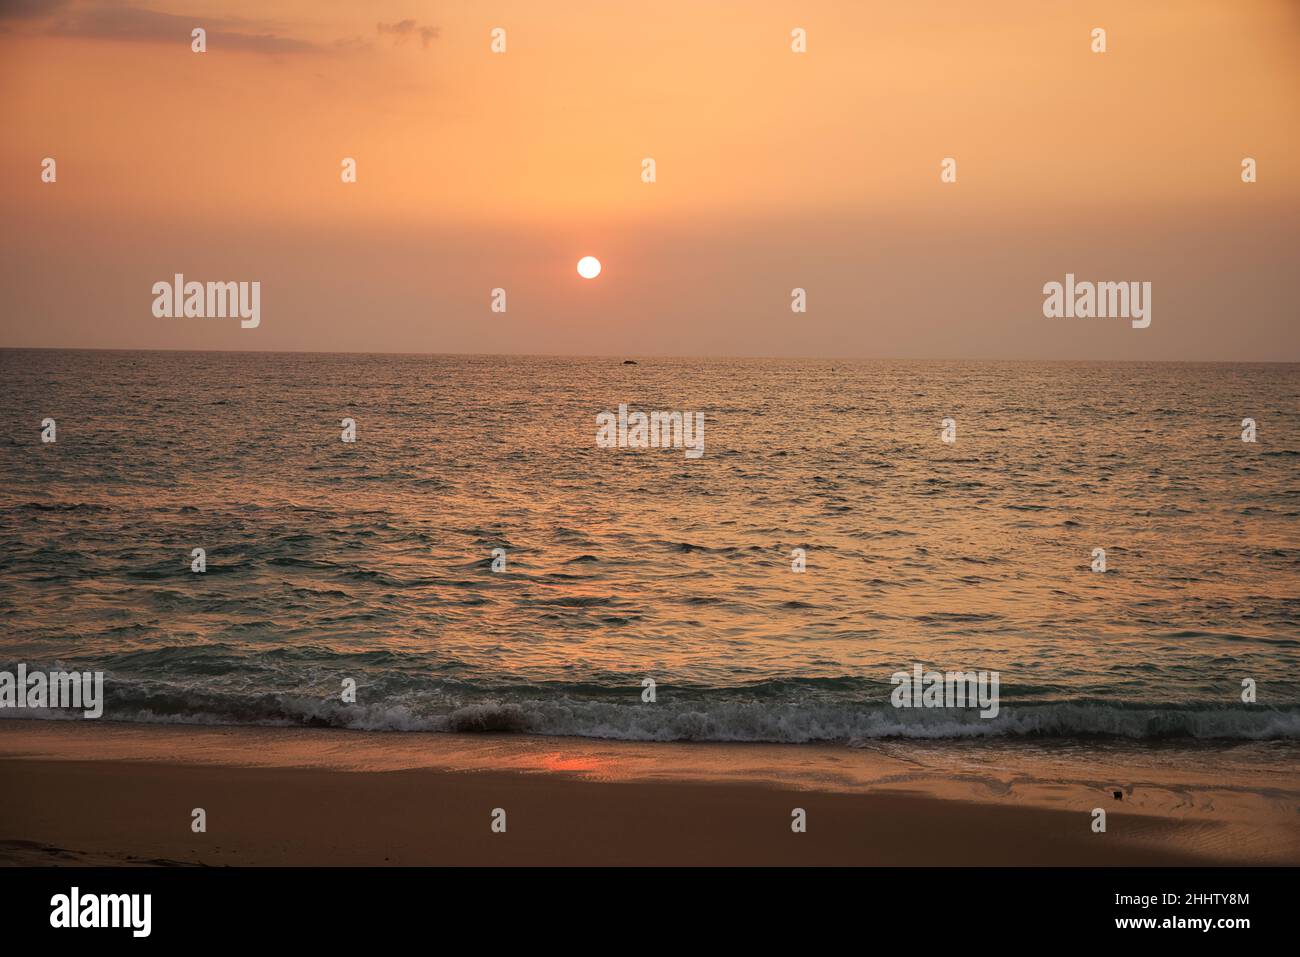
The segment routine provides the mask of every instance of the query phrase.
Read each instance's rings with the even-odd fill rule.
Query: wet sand
[[[891,743],[872,750],[825,746],[630,743],[505,735],[381,734],[320,729],[224,728],[0,720],[0,862],[9,864],[352,865],[1160,865],[1300,863],[1296,765],[1241,748],[1187,752],[1120,749],[1100,772],[1095,749],[1066,754],[1058,749]],[[191,830],[193,808],[206,810],[207,833]],[[1107,831],[1092,832],[1094,807],[1107,810]],[[791,831],[793,809],[806,811],[807,833]],[[505,810],[506,832],[492,831],[493,811]]]

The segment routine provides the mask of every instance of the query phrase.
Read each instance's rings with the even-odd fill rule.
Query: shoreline
[[[863,749],[828,746],[644,743],[522,736],[97,723],[8,719],[0,721],[0,863],[12,865],[106,864],[273,865],[949,865],[1294,865],[1300,861],[1300,830],[1295,826],[1300,777],[1288,750],[1261,771],[1254,753],[1234,747],[1100,750],[899,744]],[[200,806],[207,814],[207,833],[191,831],[191,811]],[[1108,812],[1104,835],[1090,828],[1095,806]],[[807,812],[806,833],[791,831],[793,808]],[[506,833],[491,831],[495,808],[506,811]]]

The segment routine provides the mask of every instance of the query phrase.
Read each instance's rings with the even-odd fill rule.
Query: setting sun
[[[594,279],[600,274],[602,267],[600,261],[596,258],[592,256],[585,256],[577,262],[577,270],[580,276],[586,279]]]

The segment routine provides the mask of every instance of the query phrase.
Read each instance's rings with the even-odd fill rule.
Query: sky
[[[1005,359],[1300,361],[1300,5],[1290,0],[1150,0],[1144,3],[931,0],[889,5],[827,0],[723,0],[456,2],[0,0],[0,347],[35,347],[543,354]],[[1136,330],[1124,319],[1046,319],[1043,284],[1077,280],[1151,282],[1151,326]],[[189,280],[261,283],[261,323],[154,316],[152,286],[181,273]],[[574,265],[585,254],[604,264],[597,280],[581,280]],[[342,158],[356,159],[357,182],[341,182]],[[192,28],[207,30],[207,52],[191,51]],[[1242,158],[1256,159],[1257,182],[1242,183]],[[792,289],[806,289],[807,312],[792,312]],[[956,182],[940,181],[943,158],[956,160]],[[806,30],[806,53],[791,51],[793,29]],[[44,158],[56,160],[56,182],[41,181]],[[1094,28],[1106,30],[1106,52],[1092,52]],[[641,181],[645,157],[655,159],[656,182]],[[490,49],[496,27],[505,29],[505,53]],[[506,312],[492,311],[495,288],[505,289]]]

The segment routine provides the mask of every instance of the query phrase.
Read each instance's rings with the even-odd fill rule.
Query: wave
[[[635,692],[620,700],[600,700],[562,695],[546,698],[493,696],[477,700],[412,693],[388,698],[382,703],[347,704],[338,699],[291,693],[250,694],[129,686],[116,682],[107,689],[103,720],[155,723],[316,727],[398,732],[511,733],[655,742],[839,743],[854,746],[881,739],[1086,738],[1229,740],[1300,739],[1300,708],[1144,705],[1120,706],[1098,700],[1003,704],[997,717],[985,719],[974,709],[897,709],[879,702],[835,700],[776,701],[718,695],[712,700],[643,703]],[[6,709],[0,716],[40,716]]]

